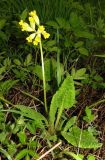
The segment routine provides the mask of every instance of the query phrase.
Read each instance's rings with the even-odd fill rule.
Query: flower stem
[[[41,40],[40,42],[40,48],[41,56],[42,70],[43,82],[44,96],[44,100],[45,110],[47,114],[48,112],[47,105],[46,92],[46,84],[45,75],[44,62],[43,53]]]

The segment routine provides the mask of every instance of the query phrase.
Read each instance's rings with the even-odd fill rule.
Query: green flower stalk
[[[46,83],[45,76],[44,61],[42,46],[41,39],[42,35],[44,38],[45,39],[49,38],[50,34],[45,31],[45,27],[42,25],[40,25],[40,21],[38,16],[37,15],[35,9],[33,12],[32,10],[29,14],[29,19],[28,17],[29,23],[29,24],[25,22],[22,20],[20,20],[19,24],[21,28],[22,31],[26,31],[32,33],[27,37],[26,38],[26,39],[28,42],[33,44],[34,45],[39,45],[40,49],[41,56],[42,68],[43,83],[44,95],[44,101],[46,114],[48,111],[47,106],[46,91]]]

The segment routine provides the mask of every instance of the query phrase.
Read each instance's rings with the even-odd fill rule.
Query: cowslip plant
[[[42,34],[44,38],[45,39],[49,38],[50,34],[45,31],[45,27],[42,25],[40,25],[40,21],[38,16],[35,10],[33,12],[32,10],[29,14],[29,19],[28,17],[29,23],[29,24],[25,22],[22,20],[20,20],[19,24],[21,28],[22,31],[26,31],[30,33],[32,33],[25,39],[30,43],[31,43],[36,46],[39,45],[40,47],[41,58],[42,66],[43,83],[44,95],[44,101],[46,114],[48,111],[47,107],[46,92],[46,82],[45,75],[44,64],[44,60],[42,46],[41,40],[42,38]]]

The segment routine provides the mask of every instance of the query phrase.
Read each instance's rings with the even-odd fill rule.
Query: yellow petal
[[[35,34],[34,32],[33,34],[32,34],[28,37],[25,39],[29,42],[32,42],[33,38],[34,40]]]
[[[39,35],[37,35],[35,39],[35,41],[40,42],[41,40],[41,36]]]
[[[45,27],[42,25],[38,27],[38,32],[41,33],[45,30]]]
[[[34,45],[38,45],[38,42],[34,40],[33,43]]]
[[[29,15],[33,17],[36,15],[36,11],[34,10],[30,12]]]
[[[39,25],[40,21],[39,23],[39,17],[37,15],[35,9],[33,12],[32,10],[29,14],[30,16],[34,18],[36,24]]]
[[[42,33],[45,39],[49,38],[50,36],[50,34],[45,31],[43,32]]]
[[[29,17],[29,20],[31,28],[35,30],[35,21],[33,17]]]
[[[26,39],[29,43],[32,42],[32,39],[29,37],[26,38]]]
[[[25,22],[21,25],[22,31],[26,31],[30,32],[34,31],[33,28],[30,27],[29,24],[28,24]]]
[[[19,24],[21,27],[24,23],[24,21],[22,20],[20,20]]]

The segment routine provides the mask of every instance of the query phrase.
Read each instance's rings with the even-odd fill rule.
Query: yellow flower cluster
[[[32,10],[29,14],[29,24],[25,22],[22,20],[19,22],[19,24],[21,27],[22,31],[26,31],[31,32],[33,33],[29,35],[26,39],[29,43],[33,43],[34,45],[38,45],[41,40],[41,36],[42,34],[45,39],[49,38],[50,34],[45,31],[45,27],[42,25],[40,25],[39,17],[37,15],[35,9],[33,12]],[[35,28],[37,25],[37,31]]]

